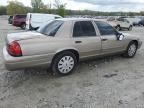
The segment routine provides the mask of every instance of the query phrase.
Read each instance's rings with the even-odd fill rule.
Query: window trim
[[[56,37],[57,35],[57,34],[63,25],[64,23],[64,21],[58,20],[51,20],[51,22],[47,24],[43,29],[46,29],[46,26],[47,26],[51,23],[55,21],[61,21],[62,23],[59,28],[55,34],[56,35],[51,36],[53,35],[49,35],[45,34],[44,35],[52,37]],[[44,34],[42,33],[38,31],[39,33]]]
[[[77,21],[73,21],[72,27],[71,30],[71,37],[74,38],[84,38],[93,37],[97,37],[98,35],[97,30],[95,29],[97,29],[94,24],[93,21],[94,20],[81,20]],[[82,21],[90,21],[92,24],[94,28],[95,32],[96,35],[94,36],[83,36],[75,37],[73,36],[74,30],[74,26],[76,22],[81,22]]]

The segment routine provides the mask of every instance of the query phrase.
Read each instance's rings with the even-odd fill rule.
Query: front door
[[[124,50],[124,46],[123,41],[121,41],[117,40],[116,36],[115,33],[116,35],[115,31],[116,32],[114,28],[108,24],[104,22],[96,21],[95,22],[99,30],[101,36],[102,48],[102,52],[103,54],[114,53],[119,52]]]

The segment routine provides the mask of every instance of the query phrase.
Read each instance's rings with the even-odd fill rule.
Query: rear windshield
[[[26,15],[16,15],[16,18],[26,18]]]
[[[40,28],[36,31],[45,35],[51,36],[55,36],[55,35],[61,26],[62,26],[63,22],[64,21],[60,21],[56,20],[54,21],[50,21],[49,23],[45,25],[40,27]]]

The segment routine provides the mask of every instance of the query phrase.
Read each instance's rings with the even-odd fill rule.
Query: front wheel
[[[59,74],[63,75],[67,75],[71,73],[75,68],[77,64],[77,59],[75,55],[71,52],[67,51],[66,51],[64,52],[63,52],[57,55],[56,56],[53,61],[52,64],[52,71]]]
[[[127,29],[130,31],[132,31],[132,26],[131,26]]]
[[[136,42],[130,42],[130,44],[128,46],[126,51],[124,55],[129,58],[133,58],[135,55],[137,51],[137,47]]]

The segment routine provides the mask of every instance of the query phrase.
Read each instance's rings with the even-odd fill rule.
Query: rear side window
[[[96,36],[96,33],[93,25],[91,21],[79,21],[74,24],[73,33],[73,37],[79,37],[92,36]]]
[[[57,21],[53,21],[49,23],[44,26],[40,27],[37,31],[45,35],[51,36],[55,36],[55,35],[61,26],[62,26],[63,22],[64,21],[60,21],[56,20]]]
[[[115,29],[110,25],[108,23],[95,21],[96,24],[102,36],[103,35],[111,35],[115,34]]]

